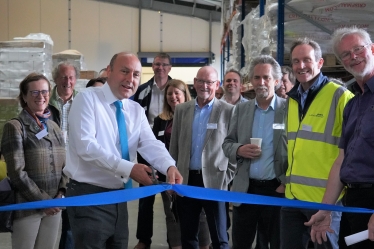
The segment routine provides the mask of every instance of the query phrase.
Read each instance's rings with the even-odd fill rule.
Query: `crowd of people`
[[[31,73],[20,84],[19,102],[22,110],[18,116],[5,124],[0,149],[6,162],[8,175],[16,191],[16,202],[20,203],[106,192],[132,187],[132,180],[142,186],[152,185],[152,171],[157,170],[158,180],[164,182],[312,202],[374,209],[374,168],[369,156],[374,153],[374,45],[366,30],[354,27],[337,29],[332,36],[333,52],[344,67],[356,80],[351,91],[338,82],[325,76],[321,71],[324,62],[319,44],[308,38],[294,40],[290,50],[291,67],[282,66],[272,56],[262,55],[251,59],[248,76],[255,94],[249,100],[240,95],[244,77],[234,68],[226,71],[221,85],[217,71],[210,65],[199,69],[193,82],[197,97],[192,100],[186,82],[170,78],[171,58],[167,53],[157,53],[152,64],[154,75],[147,83],[140,85],[142,66],[136,55],[125,52],[116,53],[98,78],[88,81],[86,89],[78,94],[74,89],[80,70],[68,62],[61,62],[53,71],[54,89],[43,74]],[[234,203],[230,220],[228,203],[180,196],[172,192],[162,192],[162,199],[166,218],[167,240],[170,249],[229,249],[228,228],[232,227],[232,249],[251,249],[256,237],[256,249],[305,249],[313,242],[313,248],[342,248],[365,249],[374,247],[374,214],[350,213],[300,208]],[[58,235],[58,227],[63,219],[59,249],[84,248],[128,248],[129,237],[127,203],[104,205],[15,211],[13,225],[12,248],[54,248]],[[136,237],[138,242],[134,249],[151,249],[153,231],[153,209],[155,195],[139,199]],[[344,236],[367,230],[369,239],[347,247],[344,242]]]

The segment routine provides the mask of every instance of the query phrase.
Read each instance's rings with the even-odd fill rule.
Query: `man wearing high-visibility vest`
[[[320,203],[326,189],[326,185],[330,170],[339,153],[338,143],[341,135],[343,114],[343,110],[347,102],[353,97],[352,93],[342,86],[331,81],[320,72],[324,62],[320,46],[315,41],[305,38],[294,41],[291,47],[291,65],[297,80],[295,85],[288,94],[289,98],[287,121],[288,153],[288,168],[286,174],[286,198]],[[309,241],[304,238],[309,228],[304,225],[317,210],[313,210],[282,207],[281,212],[281,249],[304,249]],[[315,242],[315,248],[338,248],[338,237],[341,213],[333,212],[332,225],[336,232],[328,234],[328,240],[321,245]]]

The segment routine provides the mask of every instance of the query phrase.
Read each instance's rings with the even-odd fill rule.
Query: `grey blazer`
[[[217,123],[217,129],[208,129],[206,134],[202,156],[202,173],[204,185],[207,188],[227,190],[227,185],[233,178],[236,167],[236,163],[230,164],[224,154],[222,148],[222,144],[224,139],[227,135],[231,112],[234,106],[225,102],[215,99],[213,104],[213,108],[208,123]],[[176,166],[182,175],[184,180],[184,184],[188,183],[190,161],[191,155],[192,132],[192,128],[195,106],[195,100],[191,100],[191,101],[177,105],[174,115],[173,122],[173,126],[169,151],[171,155],[176,161]]]
[[[246,193],[249,186],[249,170],[251,163],[251,159],[242,158],[237,156],[237,151],[240,146],[245,144],[249,144],[252,134],[252,130],[255,108],[255,100],[250,100],[250,101],[237,105],[234,111],[232,119],[230,124],[228,137],[227,135],[222,146],[225,155],[229,158],[229,162],[233,164],[237,163],[237,172],[234,178],[231,190],[233,191]],[[277,178],[283,182],[284,182],[287,168],[287,137],[285,127],[282,128],[284,129],[274,129],[273,139],[274,151],[274,169]],[[274,124],[282,124],[285,126],[286,112],[286,100],[275,96],[275,111]]]

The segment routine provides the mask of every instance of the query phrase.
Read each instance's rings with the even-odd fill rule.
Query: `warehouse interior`
[[[167,52],[174,58],[184,58],[183,62],[174,64],[169,76],[191,84],[198,69],[205,64],[215,67],[222,79],[224,72],[230,68],[238,69],[244,76],[248,73],[247,67],[252,58],[260,54],[269,54],[276,58],[281,65],[289,65],[289,43],[299,37],[310,36],[321,45],[325,62],[322,70],[325,75],[339,79],[347,84],[352,83],[352,76],[347,73],[333,54],[329,41],[332,33],[336,28],[355,25],[366,29],[370,34],[374,34],[374,4],[372,0],[318,0],[144,0],[0,0],[0,138],[4,123],[18,114],[20,108],[16,99],[19,82],[28,74],[34,71],[42,73],[52,80],[51,72],[54,66],[62,60],[71,60],[83,71],[76,87],[78,91],[84,88],[88,80],[97,76],[99,71],[107,66],[112,56],[119,51],[128,51],[137,54],[142,60],[143,68],[141,82],[146,82],[154,75],[151,66],[153,55],[159,52]],[[160,235],[152,248],[157,249],[166,248],[163,218],[155,222],[155,226],[160,226]],[[10,234],[0,234],[0,248],[10,248]],[[136,242],[134,232],[136,221],[130,222],[130,235],[134,240],[130,242],[129,249]],[[133,214],[129,216],[136,216],[137,203],[132,203]],[[164,211],[160,208],[154,210],[162,216]]]

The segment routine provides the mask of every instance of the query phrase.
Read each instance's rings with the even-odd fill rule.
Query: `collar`
[[[112,104],[116,101],[119,100],[113,93],[110,88],[109,84],[105,84],[100,88],[103,92],[103,93],[108,105]],[[123,107],[127,104],[127,100],[129,99],[123,99],[119,101],[121,101],[123,105]]]
[[[56,92],[55,91],[58,102],[59,101],[65,102],[64,101],[59,95],[57,90],[57,86],[55,90]],[[71,96],[66,102],[70,102],[73,101],[74,97],[74,89],[73,92]]]
[[[166,87],[166,84],[168,83],[166,83],[164,88],[161,90],[160,89],[157,84],[154,77],[153,78],[153,86],[156,86],[158,90],[159,88],[160,91],[164,91]],[[168,75],[168,80],[166,81],[169,81],[169,77]]]
[[[364,88],[365,93],[368,89],[371,93],[374,93],[374,76],[372,77],[366,82],[365,81]],[[361,94],[362,92],[361,88],[358,86],[357,82],[355,82],[352,87],[353,87],[355,93],[357,93],[357,92]]]
[[[268,107],[265,111],[267,111],[269,108],[270,106],[274,111],[275,109],[275,101],[277,97],[276,94],[274,94],[269,106]],[[254,101],[255,99],[255,106],[260,109],[262,110],[258,105],[257,99],[255,97]]]
[[[215,98],[215,97],[206,105],[205,106],[211,107],[213,105]],[[195,106],[199,107],[200,108],[200,106],[198,104],[197,99],[198,99],[196,96],[195,101]]]
[[[241,93],[238,100],[237,100],[235,104],[240,103],[241,102],[243,97],[242,97]],[[222,100],[226,102],[227,102],[226,98],[226,94],[224,94],[221,99]]]
[[[297,81],[299,83],[297,87],[297,92],[300,96],[301,95],[305,93],[309,94],[309,91],[314,91],[314,90],[319,88],[323,81],[325,77],[321,72],[320,72],[318,76],[315,79],[315,80],[309,89],[305,91],[304,90],[301,85],[301,83]]]

